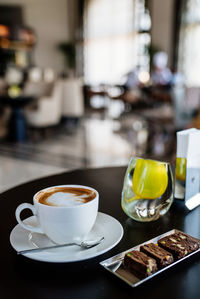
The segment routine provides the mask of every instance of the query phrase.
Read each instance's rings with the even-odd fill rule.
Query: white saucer
[[[67,247],[48,250],[41,252],[35,252],[23,254],[27,257],[35,260],[47,262],[55,262],[59,263],[64,262],[71,262],[80,261],[92,258],[102,254],[108,251],[118,244],[121,239],[123,235],[123,229],[121,224],[114,218],[106,214],[99,212],[94,226],[92,231],[84,238],[90,240],[104,236],[104,241],[100,244],[93,248],[88,249],[84,250],[77,246],[71,246]],[[10,242],[13,248],[17,251],[53,245],[53,244],[46,235],[35,233],[23,229],[19,224],[15,226],[10,235]],[[23,221],[26,223],[37,226],[36,216],[32,216]]]

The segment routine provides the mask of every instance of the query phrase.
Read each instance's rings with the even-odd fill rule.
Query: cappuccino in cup
[[[21,226],[27,230],[34,232],[45,234],[55,243],[62,244],[67,242],[80,241],[89,233],[93,226],[97,217],[98,209],[99,195],[97,191],[90,187],[78,185],[64,185],[60,186],[54,186],[41,190],[34,195],[33,200],[34,204],[24,203],[18,206],[16,210],[16,219]],[[26,225],[20,218],[21,211],[25,209],[30,209],[36,218],[38,223],[37,227]]]
[[[88,202],[92,200],[96,197],[96,193],[93,190],[84,188],[70,187],[54,187],[50,188],[45,191],[41,191],[37,194],[36,199],[39,203],[50,206],[61,207],[66,207],[80,205]]]

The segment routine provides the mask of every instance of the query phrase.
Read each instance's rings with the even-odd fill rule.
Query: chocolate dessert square
[[[155,259],[152,258],[148,256],[144,253],[139,251],[134,250],[125,254],[124,261],[124,266],[134,274],[138,277],[141,278],[147,277],[157,271],[157,265]]]
[[[165,237],[158,240],[158,242],[159,246],[160,246],[173,254],[174,258],[179,259],[194,251],[196,251],[199,247],[199,242],[195,241],[192,237],[186,235],[186,234],[178,232]]]
[[[194,240],[196,239],[182,232],[177,232],[178,240],[183,242],[187,244],[189,247],[189,253],[195,251],[200,248],[200,241],[196,240]]]
[[[140,251],[143,252],[149,256],[155,259],[159,268],[162,268],[170,264],[174,261],[172,254],[164,249],[158,246],[158,244],[150,243],[148,244],[147,244],[140,246]]]

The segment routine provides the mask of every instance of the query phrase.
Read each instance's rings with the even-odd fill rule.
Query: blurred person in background
[[[153,69],[151,73],[151,81],[153,86],[171,86],[172,80],[173,80],[173,76],[171,70],[167,67],[168,57],[166,53],[164,52],[158,52],[154,55],[153,60]]]
[[[170,102],[172,101],[171,96],[171,89],[173,82],[173,75],[171,71],[167,66],[168,59],[168,55],[164,52],[162,51],[158,51],[153,57],[153,65],[152,70],[150,76],[150,83],[149,94],[155,102]]]

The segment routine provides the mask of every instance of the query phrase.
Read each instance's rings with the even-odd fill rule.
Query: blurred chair
[[[50,97],[52,93],[54,86],[54,82],[47,82],[41,81],[37,82],[31,81],[28,80],[25,84],[25,85],[23,89],[23,95],[28,96],[33,96],[37,98],[46,97]]]
[[[33,82],[38,82],[42,81],[42,69],[37,67],[33,67],[29,69],[28,74],[28,81]]]
[[[14,85],[18,85],[22,83],[23,81],[23,75],[22,71],[19,68],[11,66],[7,68],[5,75],[5,80],[7,85],[9,86]]]
[[[175,117],[175,125],[178,131],[179,130],[186,128],[190,123],[195,117],[197,115],[200,108],[200,88],[198,87],[186,87],[183,85],[177,85],[172,88],[172,95],[174,107]]]
[[[200,108],[200,88],[198,87],[188,87],[186,88],[185,89],[185,94],[186,108],[191,110],[195,110]]]
[[[45,68],[43,71],[43,80],[46,82],[50,83],[55,81],[56,80],[56,76],[55,71],[51,68]]]
[[[32,127],[39,128],[49,127],[55,125],[56,125],[60,122],[61,118],[62,101],[63,95],[63,88],[62,81],[58,80],[54,83],[54,84],[51,91],[51,94],[47,96],[48,95],[41,95],[37,98],[36,103],[34,103],[26,108],[25,111],[26,116],[28,124]]]
[[[68,79],[63,79],[62,83],[63,85],[63,93],[62,112],[62,116],[65,117],[80,118],[84,113],[84,104],[83,91],[83,87],[82,80],[78,78],[66,78]]]

